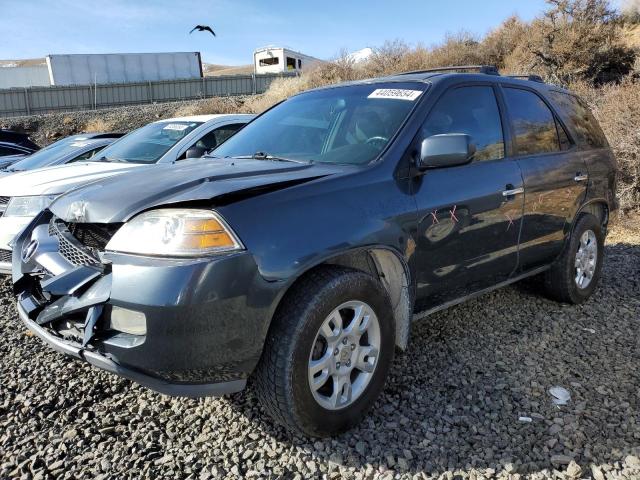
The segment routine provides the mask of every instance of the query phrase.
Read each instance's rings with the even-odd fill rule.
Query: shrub
[[[626,79],[619,85],[609,85],[599,88],[595,88],[583,82],[571,85],[571,89],[581,95],[590,105],[594,114],[599,121],[613,149],[617,159],[620,171],[618,190],[618,196],[622,210],[626,212],[640,208],[640,131],[638,127],[640,123],[640,83],[635,82],[631,79]]]
[[[624,44],[620,20],[616,11],[610,8],[609,0],[546,0],[550,7],[542,17],[534,20],[529,29],[526,42],[524,59],[527,63],[524,67],[539,73],[553,81],[564,83],[572,81],[584,80],[598,84],[619,80],[632,71],[636,52]]]
[[[108,121],[102,117],[97,116],[89,119],[86,123],[83,130],[86,132],[108,132],[112,130],[113,126],[113,122]],[[74,121],[66,116],[63,120],[63,124],[68,125]]]

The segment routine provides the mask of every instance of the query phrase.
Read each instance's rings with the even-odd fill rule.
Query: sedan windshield
[[[413,82],[368,85],[353,85],[314,91],[295,96],[259,117],[210,154],[216,157],[251,158],[269,160],[285,160],[328,163],[365,164],[377,158],[406,119],[427,86]]]
[[[175,121],[152,123],[134,131],[110,145],[93,158],[98,161],[136,163],[156,163],[165,153],[197,127],[203,124],[200,122]]]
[[[58,141],[44,148],[13,164],[9,169],[13,171],[33,169],[43,167],[48,165],[60,158],[74,151],[79,151],[87,146],[87,138],[80,135],[68,137]]]

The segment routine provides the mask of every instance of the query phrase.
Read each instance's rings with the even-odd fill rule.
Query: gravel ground
[[[383,395],[360,427],[340,437],[320,441],[292,437],[265,417],[253,395],[241,394],[225,399],[184,400],[164,397],[50,351],[37,339],[27,334],[14,313],[8,280],[0,285],[0,478],[235,478],[239,477],[330,478],[483,478],[487,477],[576,478],[640,478],[640,237],[609,244],[602,284],[588,304],[576,307],[557,304],[535,295],[535,283],[516,285],[436,315],[415,326],[409,353],[398,356]],[[553,406],[548,390],[554,386],[566,387],[572,398],[566,406]]]

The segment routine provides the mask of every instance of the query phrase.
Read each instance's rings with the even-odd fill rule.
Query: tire
[[[544,275],[545,289],[549,297],[560,302],[574,304],[579,304],[587,300],[594,291],[600,278],[604,256],[604,236],[601,224],[595,216],[590,214],[583,214],[578,219],[571,234],[569,241],[561,255]],[[582,261],[577,259],[577,255],[581,247],[581,240],[584,244],[585,235],[590,238],[590,246],[594,241],[597,252],[592,256],[596,265],[588,265],[585,270],[591,273],[590,279],[588,274],[582,274],[582,287],[578,283],[578,264],[583,265],[585,259],[584,252],[591,253],[583,247]]]
[[[395,344],[395,330],[391,305],[386,291],[374,277],[364,272],[336,266],[326,266],[312,271],[292,286],[280,305],[274,318],[265,345],[263,355],[254,375],[254,387],[262,406],[278,423],[295,432],[314,437],[332,436],[349,429],[359,423],[382,391],[393,359]],[[352,391],[358,395],[334,395],[334,382],[345,383],[348,376],[350,388],[341,391]],[[357,339],[357,331],[352,338],[347,332],[352,327],[365,326],[369,329]],[[361,317],[369,320],[349,323],[349,317],[360,311],[369,313]],[[380,346],[376,358],[368,356],[376,339]],[[312,362],[316,365],[328,365],[311,378]],[[336,309],[342,306],[339,313],[342,330],[335,329]],[[319,384],[324,381],[322,388],[312,390],[311,381]],[[361,371],[356,365],[361,365],[373,372]],[[344,337],[333,336],[339,330]],[[337,342],[333,348],[329,336]],[[324,336],[328,327],[332,334]],[[378,329],[373,327],[377,318]],[[349,357],[351,351],[355,357]]]

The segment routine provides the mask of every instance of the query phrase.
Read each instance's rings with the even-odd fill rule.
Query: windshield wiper
[[[273,161],[290,162],[304,164],[310,164],[314,162],[309,161],[280,157],[272,155],[267,153],[259,151],[252,155],[234,156],[229,158],[238,159],[245,159],[264,160]]]

